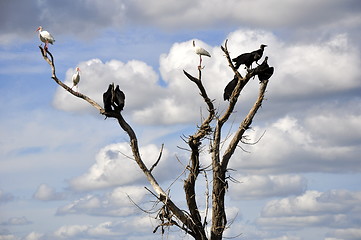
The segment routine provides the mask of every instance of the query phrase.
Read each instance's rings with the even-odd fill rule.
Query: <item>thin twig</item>
[[[164,142],[161,147],[161,148],[158,159],[157,160],[152,166],[149,171],[152,172],[152,170],[156,167],[160,160],[163,152],[164,144]]]
[[[136,203],[135,204],[135,200],[134,202],[131,197],[127,194],[126,194],[129,200],[139,209],[144,212],[148,214],[153,214],[159,211],[160,210],[157,210],[153,212],[146,210],[142,208]]]
[[[206,183],[206,204],[205,215],[203,224],[203,228],[205,228],[207,224],[207,220],[209,208],[209,184],[206,171],[205,170],[203,171]]]

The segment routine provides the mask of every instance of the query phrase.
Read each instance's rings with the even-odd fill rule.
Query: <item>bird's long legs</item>
[[[202,68],[202,58],[200,54],[199,57],[200,55],[200,60],[199,64],[198,69],[200,69],[200,70],[204,68],[203,66]]]

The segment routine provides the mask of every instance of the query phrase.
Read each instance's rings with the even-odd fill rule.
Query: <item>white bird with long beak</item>
[[[39,31],[39,37],[41,41],[45,43],[45,45],[44,49],[46,50],[48,47],[48,43],[53,44],[55,41],[54,37],[47,31],[43,30],[42,26],[39,26],[37,30],[35,31]]]
[[[210,53],[206,50],[205,49],[200,47],[196,47],[195,42],[193,39],[193,46],[195,49],[195,53],[200,56],[200,62],[198,67],[201,68],[202,68],[201,66],[202,60],[202,56],[206,56],[211,57]]]
[[[71,88],[72,90],[76,85],[77,89],[78,92],[78,84],[80,80],[80,69],[78,66],[76,69],[76,73],[74,73],[72,77],[73,86]]]

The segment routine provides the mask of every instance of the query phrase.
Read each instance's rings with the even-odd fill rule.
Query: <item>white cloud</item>
[[[102,222],[97,225],[66,225],[61,227],[54,232],[53,236],[56,239],[106,239],[117,239],[121,238],[132,239],[138,237],[141,239],[147,239],[150,235],[142,236],[145,228],[148,234],[151,230],[149,220],[145,218],[138,218],[136,219],[130,219],[118,221],[110,221]]]
[[[41,240],[46,238],[44,238],[45,234],[40,233],[36,232],[32,232],[30,233],[26,236],[24,240]]]
[[[230,194],[231,198],[236,200],[247,199],[259,199],[263,198],[280,196],[297,195],[303,193],[306,188],[306,179],[300,176],[296,175],[260,175],[238,176],[234,176],[240,182],[236,184],[231,184],[230,189]]]
[[[267,130],[260,142],[250,148],[251,154],[236,151],[229,166],[236,169],[242,169],[242,171],[254,172],[258,174],[263,173],[279,173],[302,172],[337,172],[352,171],[357,172],[361,170],[357,163],[360,150],[359,146],[339,145],[322,144],[319,136],[310,129],[306,128],[295,118],[287,116],[267,127]],[[264,130],[258,128],[254,128],[255,131],[249,131],[249,137],[257,140]]]
[[[361,101],[357,97],[347,102],[341,103],[327,103],[317,107],[311,108],[305,120],[305,126],[309,131],[318,136],[320,144],[356,146],[360,144],[361,138]]]
[[[139,210],[133,203],[132,201],[140,205],[142,204],[146,194],[145,188],[141,187],[120,187],[116,188],[110,192],[103,195],[102,196],[90,194],[57,209],[57,214],[61,215],[70,214],[84,214],[102,216],[122,216],[122,217],[131,215],[137,213]]]
[[[232,57],[258,48],[261,43],[269,44],[263,55],[269,56],[269,63],[276,68],[275,73],[271,80],[266,97],[271,100],[269,108],[262,109],[265,115],[277,116],[302,108],[311,101],[323,98],[330,98],[336,93],[341,94],[361,86],[358,80],[361,76],[358,67],[361,63],[360,55],[356,48],[352,46],[348,36],[344,34],[334,35],[327,39],[319,40],[312,43],[287,44],[268,31],[240,29],[228,35],[228,46]],[[112,60],[104,63],[98,59],[94,59],[78,64],[82,70],[81,81],[79,85],[80,92],[86,94],[102,105],[102,95],[109,83],[114,82],[126,93],[126,103],[124,114],[131,116],[135,122],[143,124],[153,124],[157,125],[194,122],[198,120],[200,108],[206,111],[206,107],[195,84],[189,81],[183,73],[183,69],[197,77],[198,56],[195,54],[190,40],[174,44],[167,54],[162,54],[159,61],[161,77],[167,86],[162,86],[154,69],[143,62],[134,60],[124,63],[117,60]],[[224,87],[233,78],[233,74],[219,46],[210,46],[200,40],[196,39],[196,44],[205,48],[211,53],[212,58],[204,58],[203,63],[206,67],[202,72],[202,78],[210,99],[216,99],[214,103],[221,113],[226,106],[222,96]],[[59,87],[54,98],[54,105],[60,109],[70,111],[91,111],[92,107],[85,102],[72,96]],[[256,95],[258,84],[256,80],[252,80],[242,93],[240,100],[244,106],[249,106]],[[69,69],[67,73],[65,82],[71,86],[71,79],[74,69]],[[297,103],[291,107],[290,103]]]
[[[85,225],[65,225],[67,226],[63,226],[56,230],[54,234],[55,236],[62,239],[66,239],[78,237],[84,234],[89,228],[89,226]]]
[[[361,192],[353,192],[345,190],[331,190],[326,192],[308,191],[299,196],[280,199],[269,201],[262,210],[260,218],[257,219],[257,223],[264,228],[269,228],[282,229],[286,228],[291,229],[298,229],[310,226],[314,226],[337,227],[337,228],[357,226],[360,221],[360,212],[359,203],[361,199]]]
[[[272,78],[273,82],[271,90],[275,96],[293,98],[315,98],[318,94],[322,96],[333,92],[346,90],[355,88],[360,86],[359,80],[360,74],[357,67],[360,63],[360,56],[356,48],[349,43],[346,33],[334,36],[327,41],[316,42],[312,44],[305,44],[277,46],[270,46],[269,52],[270,57],[276,68],[275,74]],[[346,71],[348,74],[341,74]],[[279,51],[278,54],[273,51]]]
[[[36,191],[33,196],[35,199],[44,201],[61,200],[65,197],[63,193],[59,193],[55,191],[56,190],[46,184],[41,184]]]
[[[79,92],[84,93],[97,102],[103,107],[102,95],[107,89],[109,84],[113,82],[115,85],[119,85],[121,90],[125,93],[126,98],[125,109],[128,112],[134,109],[137,109],[151,105],[154,102],[149,99],[156,99],[164,94],[161,87],[157,85],[158,77],[154,70],[149,66],[142,62],[133,60],[126,63],[116,60],[111,60],[104,63],[98,59],[94,59],[77,64],[81,70],[81,76],[79,85]],[[85,110],[89,111],[92,107],[82,100],[74,97],[60,87],[58,87],[53,103],[55,107],[64,110],[72,111]],[[75,65],[73,69],[69,69],[66,74],[65,84],[72,86],[71,76],[74,73]]]
[[[361,229],[359,228],[347,228],[343,229],[338,229],[334,230],[327,234],[331,237],[324,238],[326,239],[324,240],[357,240],[361,238]]]
[[[12,234],[1,234],[0,232],[0,240],[20,240],[20,238]]]
[[[10,218],[6,221],[5,222],[1,222],[0,225],[24,225],[31,224],[32,222],[28,220],[25,216],[21,217],[14,217]]]
[[[96,157],[96,163],[90,167],[87,173],[75,178],[70,181],[71,188],[78,191],[85,191],[122,185],[139,183],[145,181],[145,176],[133,159],[133,157],[129,143],[121,143],[108,145],[100,150]],[[169,177],[174,166],[168,159],[168,150],[164,149],[160,162],[154,170],[153,174],[159,179],[165,179]],[[161,149],[152,144],[140,148],[140,153],[145,164],[150,168],[155,163],[158,158],[160,150]]]

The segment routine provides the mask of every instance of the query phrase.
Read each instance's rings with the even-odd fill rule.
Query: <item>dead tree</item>
[[[128,124],[119,111],[107,111],[92,99],[80,93],[73,90],[57,78],[55,68],[53,55],[46,49],[39,46],[42,55],[44,59],[51,67],[53,80],[71,94],[86,101],[95,108],[99,110],[100,114],[104,115],[109,118],[116,118],[120,127],[127,133],[134,159],[139,167],[143,172],[152,187],[153,191],[149,190],[162,205],[156,217],[160,220],[160,224],[156,228],[154,232],[161,227],[163,233],[165,227],[177,227],[197,240],[221,240],[227,225],[227,218],[225,208],[225,197],[228,186],[227,181],[227,175],[228,165],[232,156],[246,131],[250,126],[255,115],[262,104],[269,79],[261,81],[257,99],[247,115],[239,125],[239,126],[222,156],[221,151],[221,138],[222,128],[229,119],[233,112],[239,96],[246,85],[253,77],[263,71],[254,69],[249,71],[244,77],[239,73],[233,64],[228,51],[227,42],[221,48],[228,62],[229,66],[234,73],[237,83],[229,99],[228,107],[222,116],[218,116],[212,100],[208,97],[207,92],[202,83],[202,68],[198,68],[198,77],[195,77],[183,70],[184,73],[189,80],[196,84],[204,101],[207,106],[208,114],[195,133],[187,138],[186,141],[190,149],[190,157],[187,176],[184,182],[184,188],[188,210],[182,209],[175,204],[169,195],[158,183],[152,173],[152,171],[157,164],[161,157],[161,153],[155,164],[149,170],[145,164],[139,152],[138,141],[136,134],[130,125]],[[200,160],[201,144],[206,139],[211,139],[210,144],[210,148],[212,163],[211,167],[212,177],[211,205],[212,209],[212,218],[208,220],[208,193],[206,197],[206,214],[202,219],[196,199],[196,185],[199,174],[205,170],[201,168]],[[208,222],[210,222],[211,229],[209,234],[206,229]]]

